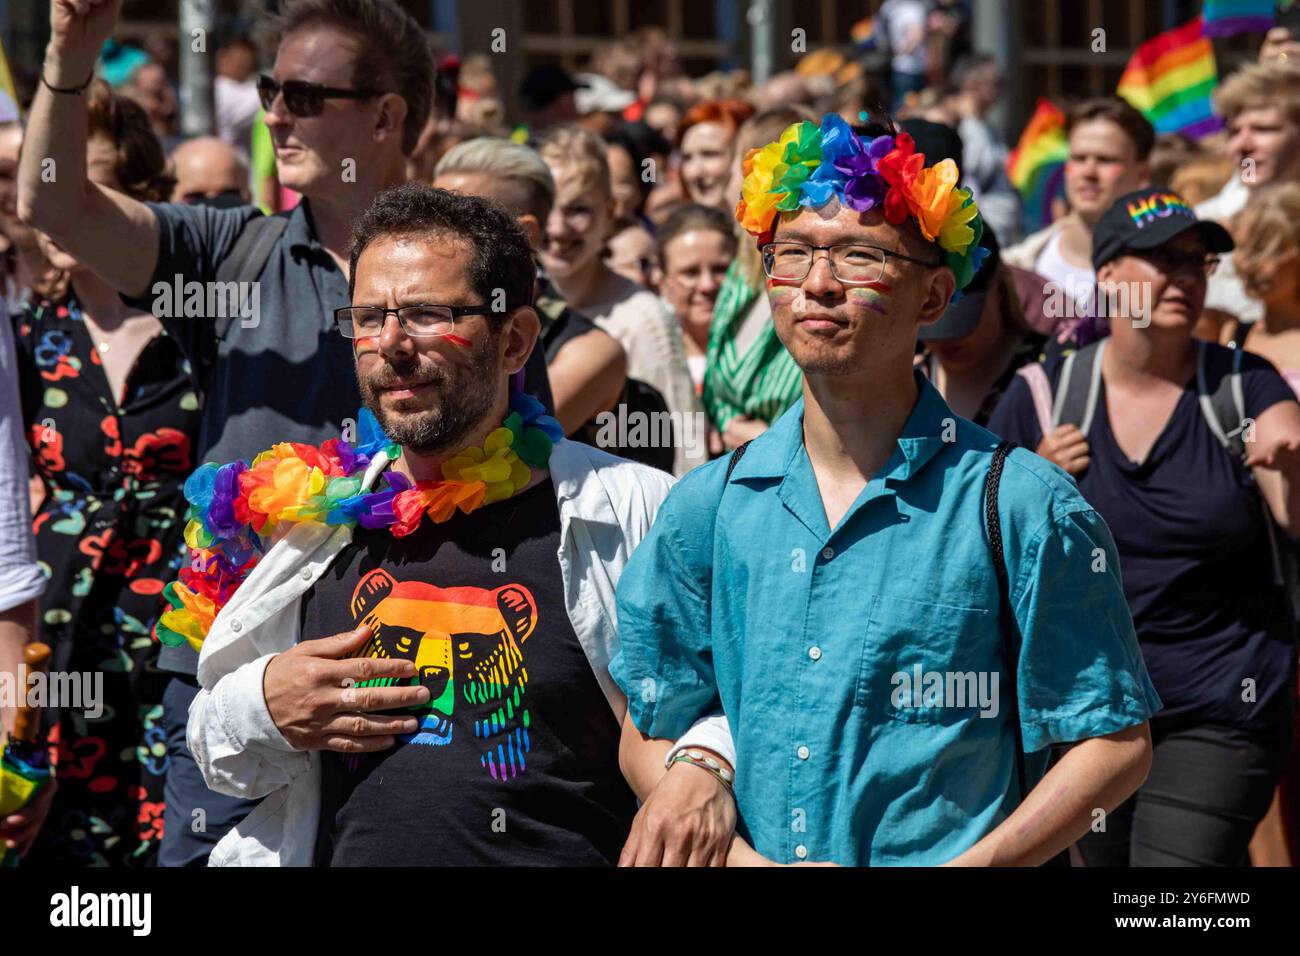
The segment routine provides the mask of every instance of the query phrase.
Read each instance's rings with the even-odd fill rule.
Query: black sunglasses
[[[364,100],[379,95],[379,91],[330,87],[299,80],[288,80],[281,84],[269,75],[263,74],[257,78],[257,90],[260,102],[265,110],[269,112],[278,94],[283,94],[285,105],[289,112],[298,117],[313,117],[321,114],[326,99],[343,99]]]

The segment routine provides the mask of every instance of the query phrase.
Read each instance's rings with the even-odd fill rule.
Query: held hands
[[[264,672],[263,689],[269,714],[287,742],[299,750],[332,750],[352,754],[385,750],[395,744],[395,734],[414,733],[420,723],[415,717],[401,715],[382,715],[371,713],[427,703],[431,696],[427,686],[357,687],[357,683],[379,678],[409,679],[416,674],[412,660],[349,657],[364,647],[371,633],[367,626],[356,630],[316,640],[305,641],[271,659]]]
[[[735,800],[725,786],[707,770],[685,763],[673,763],[637,813],[619,861],[619,866],[705,867],[725,865],[736,820]]]
[[[1071,475],[1078,475],[1087,469],[1090,463],[1090,448],[1087,440],[1075,425],[1063,424],[1044,436],[1036,451],[1038,455],[1051,461]]]

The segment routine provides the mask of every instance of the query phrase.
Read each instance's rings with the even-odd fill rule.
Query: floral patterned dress
[[[50,582],[42,603],[42,637],[52,648],[51,670],[78,674],[83,696],[44,711],[59,787],[46,823],[26,862],[30,865],[140,865],[152,863],[163,828],[163,785],[168,759],[161,722],[163,693],[168,675],[156,668],[158,646],[150,632],[165,605],[160,592],[181,566],[184,508],[181,486],[192,469],[200,415],[199,400],[181,342],[163,332],[146,344],[127,377],[120,405],[115,399],[76,300],[29,302],[16,322],[23,409],[34,466],[48,492],[33,521],[40,563]]]

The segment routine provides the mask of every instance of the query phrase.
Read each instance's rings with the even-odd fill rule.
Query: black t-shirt
[[[317,865],[600,865],[616,862],[635,811],[635,800],[618,770],[618,725],[569,620],[559,563],[560,523],[553,482],[549,479],[514,497],[437,525],[426,519],[408,538],[394,538],[387,530],[359,531],[303,601],[303,639],[329,636],[369,622],[381,654],[415,659],[419,679],[431,688],[431,703],[419,709],[420,730],[388,751],[356,757],[324,751],[321,812],[316,847]]]
[[[1076,481],[1084,497],[1101,514],[1114,537],[1120,558],[1123,584],[1148,670],[1164,705],[1157,719],[1219,722],[1254,728],[1283,718],[1294,682],[1295,650],[1290,610],[1283,590],[1273,585],[1273,568],[1262,502],[1249,470],[1219,443],[1202,414],[1194,374],[1143,464],[1130,461],[1113,438],[1102,382],[1089,435],[1091,465]],[[1017,376],[988,423],[989,430],[1034,451],[1042,438],[1029,387]],[[1253,419],[1278,402],[1295,396],[1270,362],[1247,353],[1241,365],[1246,416]],[[1206,380],[1211,392],[1230,366],[1230,350],[1213,346]],[[1055,391],[1064,361],[1055,361],[1044,367]],[[1250,695],[1247,680],[1254,681],[1255,702],[1242,699]]]

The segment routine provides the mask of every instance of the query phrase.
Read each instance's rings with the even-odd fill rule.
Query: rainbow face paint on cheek
[[[374,336],[357,337],[354,341],[354,349],[356,356],[377,352],[379,348],[378,342],[378,338]]]
[[[453,333],[448,333],[440,337],[451,344],[466,348],[472,347],[472,343],[468,340]]]
[[[889,315],[891,301],[891,287],[883,282],[874,282],[862,286],[850,288],[847,293],[850,301],[883,315]]]

